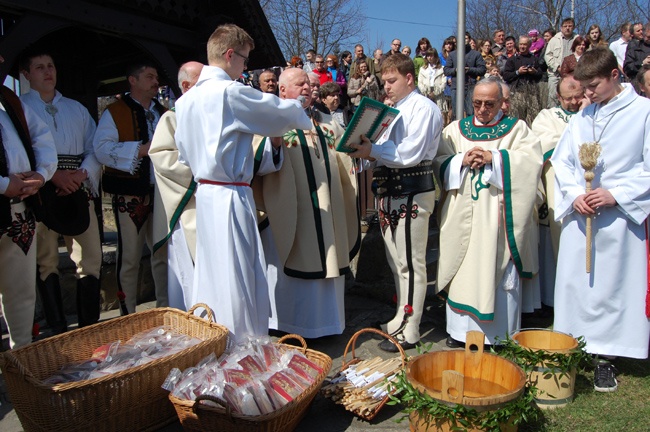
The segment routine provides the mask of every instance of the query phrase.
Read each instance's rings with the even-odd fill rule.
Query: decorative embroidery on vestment
[[[568,123],[571,117],[574,113],[572,113],[562,110],[557,110],[556,112],[555,110],[555,115],[561,120],[565,123]]]
[[[120,213],[127,213],[135,225],[138,232],[147,220],[149,214],[152,212],[153,208],[152,203],[145,203],[145,200],[140,197],[134,197],[127,203],[124,196],[117,196],[117,208]]]
[[[299,145],[299,139],[298,135],[297,130],[290,130],[283,135],[283,140],[286,147],[295,147]]]
[[[334,149],[335,137],[334,132],[328,128],[324,126],[321,126],[321,128],[327,144],[330,149]]]
[[[34,237],[36,225],[34,216],[30,211],[25,213],[15,213],[16,219],[12,220],[11,225],[7,228],[0,228],[0,237],[6,233],[18,247],[23,251],[26,256],[28,253]]]
[[[516,118],[505,116],[496,124],[489,126],[477,126],[473,124],[473,116],[462,119],[459,123],[459,127],[462,135],[469,140],[474,141],[485,141],[498,139],[509,133],[518,120]]]
[[[479,169],[477,174],[477,169],[471,169],[472,174],[471,175],[471,183],[473,186],[471,196],[472,200],[477,201],[479,198],[479,194],[481,190],[489,188],[489,184],[483,183],[484,166]]]

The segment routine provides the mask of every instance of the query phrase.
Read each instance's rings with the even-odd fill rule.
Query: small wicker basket
[[[169,308],[157,308],[120,317],[52,337],[15,350],[2,353],[0,363],[12,403],[25,431],[81,431],[85,432],[155,430],[176,420],[174,409],[168,400],[168,394],[161,386],[171,369],[175,367],[183,369],[194,365],[210,353],[215,352],[218,356],[225,350],[228,333],[226,328],[215,323],[212,312],[205,304],[197,304],[187,312]],[[172,355],[104,377],[64,384],[46,385],[42,381],[53,374],[66,364],[90,358],[95,348],[118,340],[125,341],[137,333],[163,325],[170,326],[179,333],[202,339],[203,342]],[[207,320],[193,315],[198,306],[207,310]]]
[[[257,416],[247,416],[236,413],[232,413],[229,407],[219,406],[208,406],[199,402],[204,399],[220,403],[218,399],[207,396],[201,397],[194,401],[180,399],[170,394],[168,398],[172,401],[184,430],[191,432],[215,431],[224,432],[288,432],[293,431],[304,416],[330,370],[332,363],[331,358],[323,353],[308,349],[305,341],[300,335],[290,334],[279,339],[277,343],[281,349],[298,349],[309,359],[321,367],[323,371],[309,388],[295,399],[280,409],[268,414]],[[283,343],[289,339],[296,339],[300,341],[302,348]]]
[[[337,374],[338,375],[349,367],[362,361],[363,359],[356,357],[355,352],[356,342],[359,336],[365,333],[375,333],[389,340],[397,347],[401,357],[402,365],[403,369],[406,365],[407,360],[405,352],[397,340],[385,333],[374,328],[366,328],[358,331],[351,337],[345,349],[342,359],[342,364],[340,370]],[[386,395],[376,407],[369,412],[365,410],[355,410],[351,409],[343,403],[342,404],[345,408],[364,420],[371,421],[380,411],[389,399],[390,395]],[[351,357],[350,361],[346,362],[347,354],[351,350]],[[336,403],[342,403],[340,401]]]

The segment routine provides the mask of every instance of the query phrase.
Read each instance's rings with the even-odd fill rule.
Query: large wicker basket
[[[332,363],[331,358],[325,354],[307,348],[305,340],[300,335],[290,334],[279,339],[278,346],[283,349],[298,349],[308,358],[320,366],[323,370],[316,381],[304,392],[298,397],[277,411],[265,415],[255,416],[247,416],[231,412],[229,408],[218,406],[210,406],[200,403],[201,399],[207,399],[217,402],[214,398],[207,397],[198,399],[194,401],[180,399],[170,394],[168,398],[172,401],[184,430],[194,432],[288,432],[293,431],[304,416],[330,370]],[[300,340],[302,349],[284,343],[285,341],[292,338]]]
[[[3,353],[0,362],[12,403],[25,431],[82,431],[86,432],[155,430],[175,420],[174,409],[161,386],[171,369],[175,367],[182,369],[195,365],[212,351],[219,355],[225,350],[228,333],[226,328],[213,322],[212,312],[204,304],[197,304],[188,312],[167,308],[153,309],[124,316],[58,335],[15,350]],[[52,375],[65,364],[90,358],[94,349],[102,345],[119,340],[124,342],[139,332],[155,328],[162,325],[168,325],[178,332],[204,340],[203,342],[172,355],[104,377],[65,384],[47,385],[41,381]],[[208,319],[199,318],[193,314],[197,307],[206,308]]]

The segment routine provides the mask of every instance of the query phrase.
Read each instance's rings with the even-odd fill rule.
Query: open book
[[[399,111],[373,99],[364,97],[361,101],[336,149],[337,151],[349,153],[356,151],[348,145],[351,143],[361,143],[360,136],[364,135],[373,143],[381,136],[392,123],[398,115]]]

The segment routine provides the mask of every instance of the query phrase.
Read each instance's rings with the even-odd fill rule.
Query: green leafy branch
[[[535,350],[522,346],[507,335],[505,340],[500,340],[497,338],[496,343],[499,344],[500,350],[492,352],[497,354],[514,362],[520,366],[528,373],[537,367],[547,369],[549,373],[560,373],[560,376],[567,375],[574,369],[581,370],[591,362],[591,355],[585,351],[586,342],[582,336],[577,338],[578,343],[577,347],[569,352],[557,352],[541,350]]]
[[[495,432],[500,431],[502,426],[506,424],[516,425],[537,420],[539,416],[539,410],[533,402],[537,392],[537,388],[533,386],[527,386],[521,396],[507,403],[497,410],[480,412],[460,404],[450,404],[436,399],[415,389],[406,376],[406,372],[402,371],[391,384],[393,390],[388,405],[402,404],[406,407],[402,412],[406,414],[396,421],[402,421],[414,413],[427,425],[434,424],[448,423],[451,431],[466,431],[474,428],[486,431]]]

